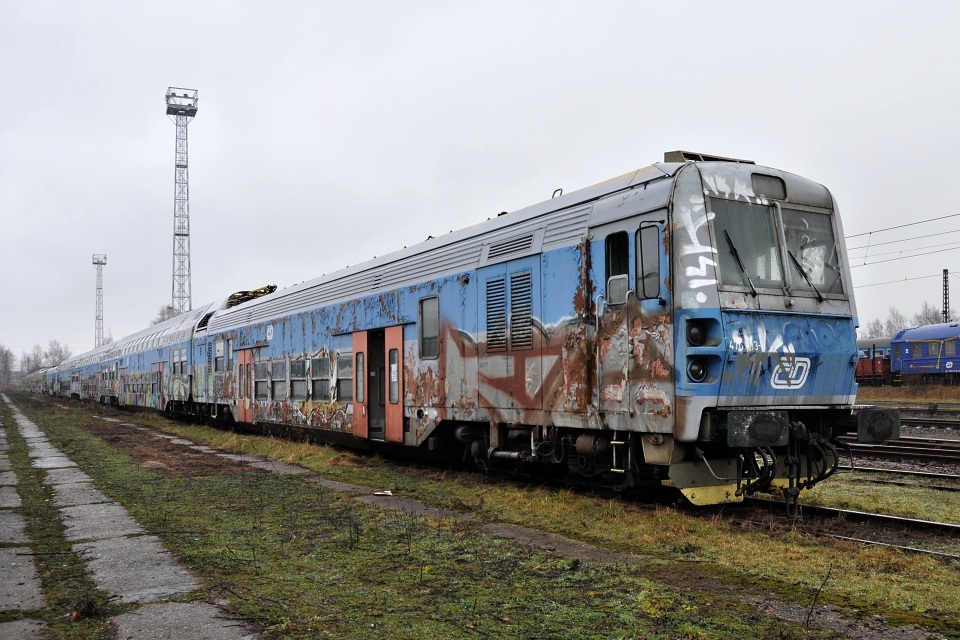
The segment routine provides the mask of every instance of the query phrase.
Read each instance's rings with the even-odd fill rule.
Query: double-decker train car
[[[861,385],[878,386],[893,384],[893,376],[891,366],[891,339],[887,337],[880,337],[876,338],[857,339],[857,345],[859,356],[856,367],[856,382]]]
[[[890,342],[892,379],[894,383],[904,382],[909,383],[932,383],[955,384],[960,382],[960,355],[958,355],[957,343],[960,338],[960,323],[949,322],[905,328],[894,335]]]
[[[900,425],[896,411],[855,408],[856,313],[836,203],[826,187],[799,176],[745,162],[673,151],[657,164],[283,290],[242,292],[69,361],[52,371],[74,396],[238,423],[297,427],[357,446],[416,449],[475,461],[481,468],[538,468],[566,473],[571,480],[621,487],[671,484],[697,505],[732,502],[751,492],[781,485],[789,498],[835,471],[839,460],[831,438],[855,428],[863,441],[896,437]]]

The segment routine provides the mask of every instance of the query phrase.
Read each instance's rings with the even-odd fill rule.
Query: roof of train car
[[[217,312],[210,322],[207,330],[214,332],[228,330],[355,297],[361,292],[372,294],[427,279],[437,278],[539,252],[541,245],[544,249],[562,246],[581,237],[588,227],[616,220],[639,211],[650,211],[667,206],[671,193],[672,178],[689,162],[657,163],[597,184],[474,225],[335,272],[299,284],[235,307]],[[750,166],[781,177],[788,185],[788,201],[829,208],[833,206],[832,197],[824,185],[790,173],[749,163]],[[593,208],[594,203],[615,193],[641,187],[636,197],[642,202],[621,210],[619,200],[608,207]],[[695,164],[710,166],[722,182],[728,172],[741,165],[737,163],[705,161]],[[530,247],[525,251],[517,249],[517,245]]]
[[[909,327],[898,332],[893,339],[894,342],[899,342],[923,340],[931,340],[948,339],[960,337],[960,323],[954,322],[942,323],[913,327]]]
[[[178,341],[189,338],[195,325],[207,313],[223,305],[225,301],[221,300],[217,303],[209,303],[104,345],[87,352],[71,357],[52,369],[69,368],[86,365],[120,356],[132,350],[137,351]]]
[[[657,163],[609,180],[509,213],[502,214],[479,223],[364,262],[287,288],[272,294],[217,313],[209,322],[210,331],[220,331],[284,315],[298,310],[353,297],[358,290],[372,292],[396,287],[417,280],[411,273],[385,273],[385,267],[429,255],[433,277],[452,273],[479,266],[485,247],[497,246],[501,241],[506,248],[518,240],[517,233],[533,238],[544,223],[541,217],[553,213],[580,213],[584,224],[571,221],[567,226],[585,229],[592,203],[610,194],[642,185],[648,185],[649,194],[643,203],[651,210],[665,206],[670,196],[669,189],[651,189],[649,185],[673,177],[686,163]],[[507,255],[511,258],[526,254],[511,251]],[[546,245],[550,239],[541,236],[540,241]]]

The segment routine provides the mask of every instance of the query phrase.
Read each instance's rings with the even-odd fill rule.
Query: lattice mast
[[[97,273],[96,282],[96,311],[95,334],[95,347],[100,347],[103,343],[103,268],[107,262],[107,258],[106,254],[93,254],[92,259],[92,263],[96,268]]]
[[[946,323],[950,321],[949,289],[948,270],[943,268],[943,288],[942,311],[942,322]]]
[[[175,189],[173,261],[172,305],[178,315],[192,309],[192,299],[190,265],[189,214],[188,155],[187,126],[198,111],[198,90],[169,87],[166,93],[166,113],[176,126]]]

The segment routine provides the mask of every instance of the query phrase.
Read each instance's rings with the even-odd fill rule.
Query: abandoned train
[[[662,162],[278,292],[268,288],[234,295],[69,360],[30,382],[47,393],[231,422],[314,429],[342,442],[373,448],[407,447],[474,460],[481,468],[539,468],[560,471],[572,480],[622,488],[664,484],[676,486],[694,505],[733,502],[754,491],[781,487],[788,499],[835,471],[839,460],[831,438],[854,429],[866,441],[895,437],[900,424],[895,412],[855,407],[856,315],[839,217],[829,189],[809,180],[750,162],[671,151]]]

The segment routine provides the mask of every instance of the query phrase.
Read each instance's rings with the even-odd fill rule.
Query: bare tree
[[[157,315],[151,323],[151,325],[155,325],[165,321],[174,317],[178,315],[172,305],[166,305],[161,307]]]
[[[908,320],[896,307],[890,307],[886,327],[888,332],[891,337],[895,335],[896,333],[910,325]]]
[[[20,362],[20,370],[22,375],[32,373],[43,368],[44,358],[44,352],[42,346],[37,344],[32,347],[31,352],[25,352],[21,355]]]
[[[71,357],[72,353],[66,345],[62,345],[56,340],[51,340],[48,345],[48,348],[44,354],[43,358],[44,366],[49,367],[54,367]]]
[[[912,322],[918,326],[922,325],[937,324],[942,322],[942,315],[940,309],[927,302],[924,302],[920,311],[912,316]]]
[[[12,377],[13,367],[15,360],[13,352],[9,349],[2,345],[0,345],[0,387],[8,387],[12,382]]]
[[[861,338],[872,338],[885,337],[889,335],[886,330],[886,325],[881,319],[873,319],[866,324],[865,326],[861,328]]]

